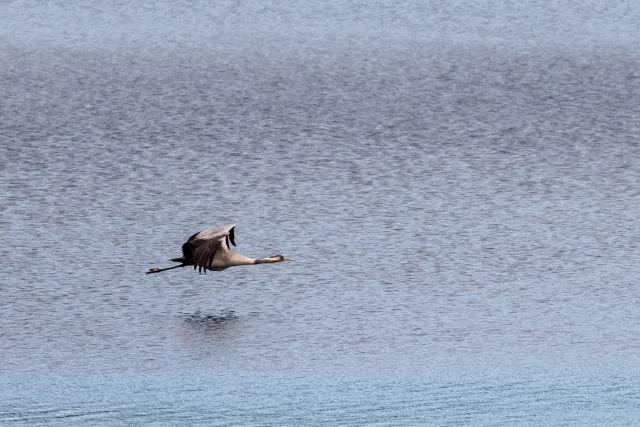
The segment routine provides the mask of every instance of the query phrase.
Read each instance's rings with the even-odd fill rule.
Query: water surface
[[[400,6],[379,2],[368,9],[337,1],[326,5],[159,3],[150,10],[139,4],[78,7],[9,2],[1,6],[0,120],[2,209],[0,312],[0,420],[2,424],[207,425],[632,425],[638,423],[639,345],[638,237],[640,233],[639,60],[635,39],[638,9],[629,3],[602,12],[569,3],[559,10],[532,1],[504,7],[496,3]],[[241,267],[202,276],[188,269],[145,276],[148,267],[169,265],[185,239],[199,229],[236,222],[238,250],[255,258],[279,253],[297,259],[295,263]]]

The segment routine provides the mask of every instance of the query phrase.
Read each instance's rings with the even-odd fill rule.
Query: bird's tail
[[[185,258],[183,257],[178,257],[180,258],[176,258],[169,260],[173,262],[183,263],[185,262]]]

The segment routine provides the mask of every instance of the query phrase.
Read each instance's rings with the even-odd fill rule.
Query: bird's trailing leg
[[[157,273],[173,269],[181,267],[185,267],[185,264],[182,264],[162,269],[156,268],[150,268],[149,271],[146,272],[146,274]]]

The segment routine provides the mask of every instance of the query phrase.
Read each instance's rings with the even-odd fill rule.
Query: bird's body
[[[258,259],[250,258],[235,251],[230,249],[231,245],[236,246],[235,241],[235,224],[230,224],[212,229],[203,230],[191,236],[182,247],[183,256],[170,260],[181,264],[179,265],[163,269],[153,268],[148,271],[147,274],[160,272],[176,268],[188,266],[192,266],[200,272],[209,270],[214,271],[220,271],[233,266],[249,265],[265,263],[272,263],[284,261],[293,261],[292,259],[278,255]]]

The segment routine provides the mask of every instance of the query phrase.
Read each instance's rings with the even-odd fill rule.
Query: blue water
[[[329,3],[93,3],[81,6],[54,3],[4,2],[0,7],[0,198],[2,238],[0,242],[0,425],[637,425],[640,378],[639,280],[640,194],[638,7],[633,3],[489,2],[351,3],[337,0]],[[146,276],[147,268],[168,266],[186,238],[201,229],[236,222],[238,250],[253,258],[283,253],[297,262],[241,267],[204,275],[185,268]]]
[[[18,395],[7,401],[8,410],[3,412],[3,421],[23,425],[45,424],[58,425],[80,424],[159,425],[388,425],[393,424],[426,425],[511,425],[515,424],[540,425],[632,425],[637,418],[638,383],[619,376],[582,378],[578,377],[551,378],[547,376],[520,374],[517,379],[507,380],[485,375],[455,377],[435,375],[415,377],[396,377],[357,375],[324,377],[307,375],[303,377],[281,372],[270,375],[215,375],[197,371],[182,375],[168,373],[107,376],[95,374],[89,382],[82,378],[58,379],[64,386],[54,383],[40,384],[34,380],[32,384],[56,389],[54,395],[33,394],[33,388],[16,387]]]

